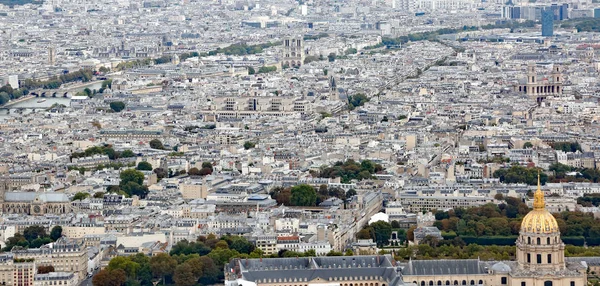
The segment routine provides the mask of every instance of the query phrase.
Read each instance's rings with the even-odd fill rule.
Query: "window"
[[[529,253],[527,253],[527,263],[531,263],[531,254]]]
[[[526,286],[526,282],[522,281],[524,282],[521,282],[521,286]]]
[[[502,285],[506,285],[507,283],[507,277],[501,277],[501,283]]]
[[[548,246],[551,242],[549,241],[551,241],[549,236],[547,239],[547,242]]]
[[[542,263],[542,255],[541,254],[537,254],[537,263],[540,264]]]
[[[575,281],[571,281],[570,284],[570,286],[575,286]]]
[[[540,245],[541,243],[541,238],[538,237],[537,240],[537,245]]]
[[[551,264],[552,262],[552,255],[550,254],[547,255],[548,264]]]

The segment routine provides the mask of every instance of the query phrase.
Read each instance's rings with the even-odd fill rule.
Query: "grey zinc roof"
[[[327,281],[337,281],[345,277],[353,277],[358,280],[370,277],[383,278],[391,286],[395,286],[404,285],[400,274],[390,261],[390,257],[382,255],[378,256],[342,257],[314,257],[250,259],[241,259],[232,261],[229,265],[230,269],[238,268],[243,276],[244,280],[251,281],[262,281],[267,284],[269,280],[275,283],[287,281],[311,281],[320,278]]]
[[[501,273],[509,273],[511,270],[510,266],[503,262],[496,262],[491,268],[494,272]]]
[[[483,265],[476,259],[469,259],[465,260],[412,260],[403,268],[403,275],[407,276],[414,275],[451,275],[474,274],[485,274],[486,272]]]
[[[565,257],[565,260],[568,262],[575,262],[579,263],[584,262],[588,265],[591,266],[596,266],[600,265],[600,257]]]
[[[5,202],[26,202],[35,201],[36,196],[40,195],[39,196],[40,201],[45,202],[68,202],[69,200],[65,194],[61,193],[47,193],[25,192],[6,192],[4,198]]]
[[[35,199],[36,193],[32,192],[7,192],[4,199],[6,202],[13,201],[32,201]]]
[[[389,281],[394,279],[396,275],[394,274],[392,269],[375,267],[373,268],[341,268],[333,270],[334,269],[306,269],[286,271],[277,270],[261,271],[243,272],[244,279],[250,281],[267,281],[271,278],[271,281],[279,281],[279,279],[290,278],[300,281],[311,281],[318,278],[335,281],[336,278],[349,277],[382,277]]]

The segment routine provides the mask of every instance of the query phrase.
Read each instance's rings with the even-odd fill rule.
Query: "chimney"
[[[380,264],[380,258],[378,254],[376,257],[377,266],[381,265]]]

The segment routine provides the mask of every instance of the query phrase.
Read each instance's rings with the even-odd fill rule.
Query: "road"
[[[89,277],[82,281],[79,285],[82,286],[90,286],[94,285],[92,283],[92,277],[94,276],[90,277]],[[101,269],[98,269],[93,271],[93,275],[96,275],[99,271]]]

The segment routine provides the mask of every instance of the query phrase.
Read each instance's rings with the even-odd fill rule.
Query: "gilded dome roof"
[[[533,205],[534,209],[531,211],[523,218],[521,226],[521,232],[535,233],[540,234],[544,234],[559,233],[559,228],[557,222],[553,215],[545,209],[544,195],[540,187],[539,174],[538,177],[538,187],[534,195],[534,201]]]

